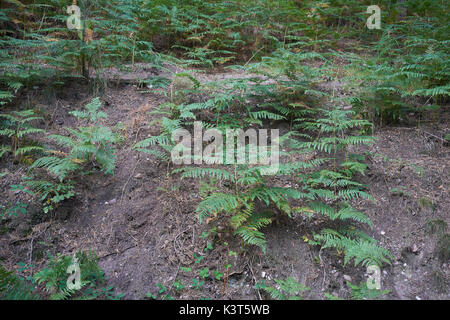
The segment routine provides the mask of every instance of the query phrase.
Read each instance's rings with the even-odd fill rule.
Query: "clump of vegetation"
[[[347,281],[347,285],[351,290],[351,298],[355,300],[375,300],[379,299],[389,293],[390,293],[390,290],[369,289],[366,282],[361,282],[359,286],[351,283],[352,282]]]
[[[315,234],[313,244],[321,244],[322,248],[333,247],[345,254],[344,265],[354,258],[355,265],[361,264],[366,265],[388,263],[393,257],[387,250],[378,246],[377,241],[352,224],[361,223],[372,227],[372,222],[365,214],[353,208],[349,202],[361,198],[374,201],[372,196],[364,190],[364,186],[353,178],[358,174],[363,175],[367,167],[362,161],[361,155],[349,153],[349,148],[354,145],[373,143],[374,138],[368,135],[356,134],[348,134],[349,130],[370,126],[370,122],[350,118],[352,111],[346,111],[339,108],[334,108],[330,110],[321,110],[326,117],[316,120],[312,119],[304,121],[300,126],[309,129],[319,129],[320,137],[311,142],[299,142],[299,147],[311,149],[330,154],[332,166],[330,169],[324,169],[308,174],[301,174],[304,192],[310,193],[310,199],[305,206],[297,210],[310,216],[317,214],[325,216],[332,222],[336,223],[335,227],[323,229],[319,234]]]
[[[43,120],[43,118],[35,115],[34,110],[26,110],[22,111],[13,111],[9,114],[0,114],[1,123],[0,136],[5,136],[11,139],[11,145],[0,145],[0,157],[2,157],[5,153],[10,152],[14,155],[14,162],[24,160],[25,155],[32,152],[43,151],[43,148],[31,140],[27,140],[27,136],[35,135],[41,133],[45,133],[45,130],[33,126],[32,123],[38,120]]]
[[[120,299],[123,295],[115,296],[112,292],[112,287],[104,288],[98,288],[105,283],[104,271],[98,265],[98,259],[94,251],[84,252],[80,251],[72,256],[64,256],[60,254],[56,256],[49,255],[49,263],[47,267],[36,273],[33,277],[37,284],[45,284],[45,289],[50,295],[50,300],[77,299],[97,299],[103,297],[109,299]],[[73,281],[80,281],[79,288],[74,288],[67,286],[74,272],[79,272],[79,279]],[[71,270],[70,266],[76,266],[77,270]]]
[[[293,277],[289,277],[284,280],[279,279],[275,279],[275,286],[268,286],[264,281],[255,285],[255,289],[261,289],[265,291],[269,294],[272,299],[279,300],[302,300],[304,296],[302,296],[304,292],[310,290],[310,288],[306,287],[302,284],[298,283]]]
[[[114,145],[119,142],[119,135],[111,131],[111,129],[100,124],[99,120],[107,117],[106,113],[99,111],[101,104],[99,98],[94,98],[90,103],[85,106],[85,110],[81,111],[74,111],[69,112],[80,120],[88,120],[89,126],[80,126],[76,129],[66,128],[71,136],[55,135],[50,135],[49,138],[53,140],[58,144],[65,149],[61,150],[55,150],[49,149],[45,152],[52,155],[45,156],[38,159],[30,166],[29,173],[39,168],[44,168],[50,177],[57,178],[53,180],[36,179],[36,175],[25,179],[22,184],[29,188],[40,195],[40,199],[44,206],[44,212],[46,213],[54,209],[55,205],[75,195],[75,188],[71,180],[76,174],[80,174],[83,168],[88,167],[91,171],[93,166],[99,166],[101,170],[108,174],[113,174],[116,158]]]
[[[54,135],[50,135],[49,138],[68,150],[67,152],[58,150],[48,150],[47,153],[54,154],[54,156],[48,156],[37,159],[30,168],[44,168],[61,182],[65,180],[69,174],[80,170],[84,164],[97,164],[106,174],[113,174],[116,158],[115,154],[114,144],[118,142],[118,135],[114,133],[108,128],[98,123],[99,119],[107,117],[106,113],[98,110],[101,106],[100,98],[95,98],[90,103],[85,106],[85,111],[71,111],[70,113],[80,120],[87,119],[90,125],[88,126],[81,126],[76,129],[66,128],[71,136]]]
[[[36,300],[41,299],[39,295],[35,293],[33,287],[23,278],[14,274],[13,272],[7,271],[4,267],[0,265],[0,300]]]

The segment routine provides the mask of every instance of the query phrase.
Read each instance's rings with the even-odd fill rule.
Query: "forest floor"
[[[27,167],[10,163],[0,171],[10,173],[0,178],[0,192],[10,200],[29,202],[27,215],[5,219],[0,231],[0,256],[6,269],[16,269],[19,262],[34,265],[21,273],[27,276],[43,268],[47,252],[69,254],[79,250],[95,250],[106,276],[107,285],[113,285],[116,293],[124,293],[126,299],[143,299],[148,292],[158,296],[158,283],[171,290],[176,279],[186,285],[185,289],[172,295],[178,299],[261,299],[268,295],[253,288],[256,282],[293,277],[311,289],[304,294],[305,299],[324,299],[325,292],[348,299],[350,291],[345,280],[358,284],[367,279],[366,268],[343,264],[343,257],[330,250],[322,250],[307,244],[303,237],[310,237],[318,221],[311,221],[300,215],[278,220],[264,230],[268,240],[267,253],[262,255],[260,248],[247,248],[242,253],[240,240],[225,229],[219,233],[217,240],[209,245],[202,233],[212,229],[208,224],[199,224],[195,209],[200,200],[199,182],[167,174],[171,169],[153,157],[133,150],[134,143],[159,132],[156,127],[148,127],[152,119],[148,112],[169,99],[158,90],[145,91],[133,82],[133,76],[129,82],[112,83],[102,97],[103,109],[108,115],[103,124],[113,127],[122,122],[121,133],[126,139],[117,149],[117,161],[114,176],[97,171],[77,182],[77,196],[58,208],[52,215],[42,215],[38,200],[22,192],[11,191],[10,185],[20,183]],[[449,195],[450,169],[450,148],[439,137],[449,130],[449,108],[420,124],[404,119],[400,124],[379,127],[375,130],[376,144],[359,148],[361,152],[370,151],[372,156],[367,156],[368,171],[360,180],[367,185],[376,203],[363,201],[353,204],[366,213],[373,222],[375,228],[366,231],[394,255],[392,266],[386,265],[381,269],[382,290],[391,290],[384,299],[450,299],[449,237],[440,236],[448,230],[439,230],[439,226],[450,223],[450,199]],[[38,106],[46,114],[45,125],[48,133],[63,133],[65,127],[76,126],[75,119],[67,112],[82,107],[93,98],[85,84],[73,81],[50,95],[41,87],[22,93],[21,102]],[[204,267],[225,273],[226,264],[231,264],[227,281],[207,278],[200,291],[189,287],[193,280]],[[202,82],[240,75],[221,72],[195,75]],[[278,180],[282,185],[296,183],[289,177]],[[146,70],[140,70],[136,77],[146,76]],[[236,256],[229,256],[228,249],[240,253]],[[179,267],[190,267],[193,271],[185,272]]]

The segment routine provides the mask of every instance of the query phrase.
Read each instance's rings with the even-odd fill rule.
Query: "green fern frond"
[[[255,245],[261,248],[264,253],[266,252],[266,240],[264,234],[256,229],[256,228],[245,226],[241,226],[236,230],[235,234],[240,236],[246,244]]]
[[[163,145],[167,145],[171,144],[171,140],[169,136],[153,136],[143,140],[135,144],[134,148],[140,151],[146,150],[143,148],[146,148],[150,146],[154,146],[157,144]]]
[[[76,145],[76,141],[70,137],[66,136],[58,135],[50,135],[49,138],[54,140],[61,146],[69,148],[73,147]]]
[[[262,111],[250,112],[249,114],[251,118],[256,119],[265,119],[276,120],[280,120],[285,119],[285,117],[280,115],[263,110]]]
[[[107,116],[107,114],[103,112],[98,110],[101,106],[102,105],[100,99],[97,97],[90,101],[91,102],[86,105],[85,106],[86,111],[70,111],[69,114],[73,115],[79,119],[89,119],[91,122],[95,122],[99,119],[108,117]]]
[[[32,134],[41,133],[45,133],[45,130],[36,128],[28,128],[21,130],[17,132],[17,136],[18,138],[22,138],[24,136]]]
[[[31,165],[30,170],[37,168],[46,168],[49,172],[57,177],[62,182],[68,174],[80,168],[80,166],[69,158],[60,158],[52,156],[45,156],[47,157],[42,157],[38,159]]]
[[[357,222],[364,223],[368,225],[372,228],[373,224],[371,220],[363,213],[356,210],[350,206],[346,206],[342,208],[335,214],[333,221],[334,220],[338,219],[343,220],[349,220],[347,219],[353,220]]]
[[[185,168],[176,169],[171,172],[174,173],[182,173],[181,178],[203,178],[206,176],[212,178],[216,178],[222,180],[234,181],[234,177],[233,174],[226,170],[222,169],[210,168],[188,167],[183,167]]]
[[[11,148],[11,146],[8,146],[0,145],[0,158],[5,154],[12,151]]]
[[[30,285],[26,283],[24,279],[15,275],[11,272],[7,271],[4,267],[0,265],[0,300],[38,300],[40,295],[33,293],[33,289]]]
[[[349,200],[353,200],[359,198],[363,198],[374,201],[373,197],[369,194],[363,191],[354,189],[347,189],[343,190],[339,190],[338,193],[339,198],[349,201]]]
[[[28,153],[40,151],[44,151],[44,148],[39,146],[23,146],[25,147],[21,147],[16,150],[16,154],[19,155],[23,155]]]
[[[238,208],[240,203],[237,197],[231,194],[219,193],[214,193],[198,204],[196,211],[199,215],[200,222],[202,222],[204,218],[209,217],[207,216],[215,215],[220,212],[224,211],[228,213]]]
[[[377,245],[375,241],[369,241],[362,239],[352,239],[345,236],[335,230],[329,229],[323,229],[321,233],[314,236],[314,239],[323,243],[323,248],[331,247],[343,251],[345,255],[344,260],[344,266],[351,260],[354,259],[355,266],[361,264],[362,266],[375,265],[380,266],[384,263],[391,264],[390,259],[394,259],[388,250]]]

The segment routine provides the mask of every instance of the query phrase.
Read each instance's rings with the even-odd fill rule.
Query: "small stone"
[[[423,300],[418,296],[414,297],[417,299],[415,300]]]
[[[141,173],[137,173],[139,174],[136,174],[134,178],[139,179],[141,179],[143,175]]]
[[[263,271],[261,274],[262,278],[265,278],[266,274],[267,273]]]
[[[351,276],[345,275],[343,275],[343,277],[346,281],[350,281],[351,283],[352,279]]]
[[[381,231],[380,233],[381,235],[385,235],[385,231]]]
[[[113,204],[117,202],[117,200],[115,198],[113,199],[109,202],[109,204]]]

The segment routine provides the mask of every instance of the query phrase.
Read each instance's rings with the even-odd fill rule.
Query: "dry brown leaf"
[[[91,29],[87,28],[85,28],[85,31],[84,40],[87,45],[90,41],[94,40],[93,39],[93,31]]]

